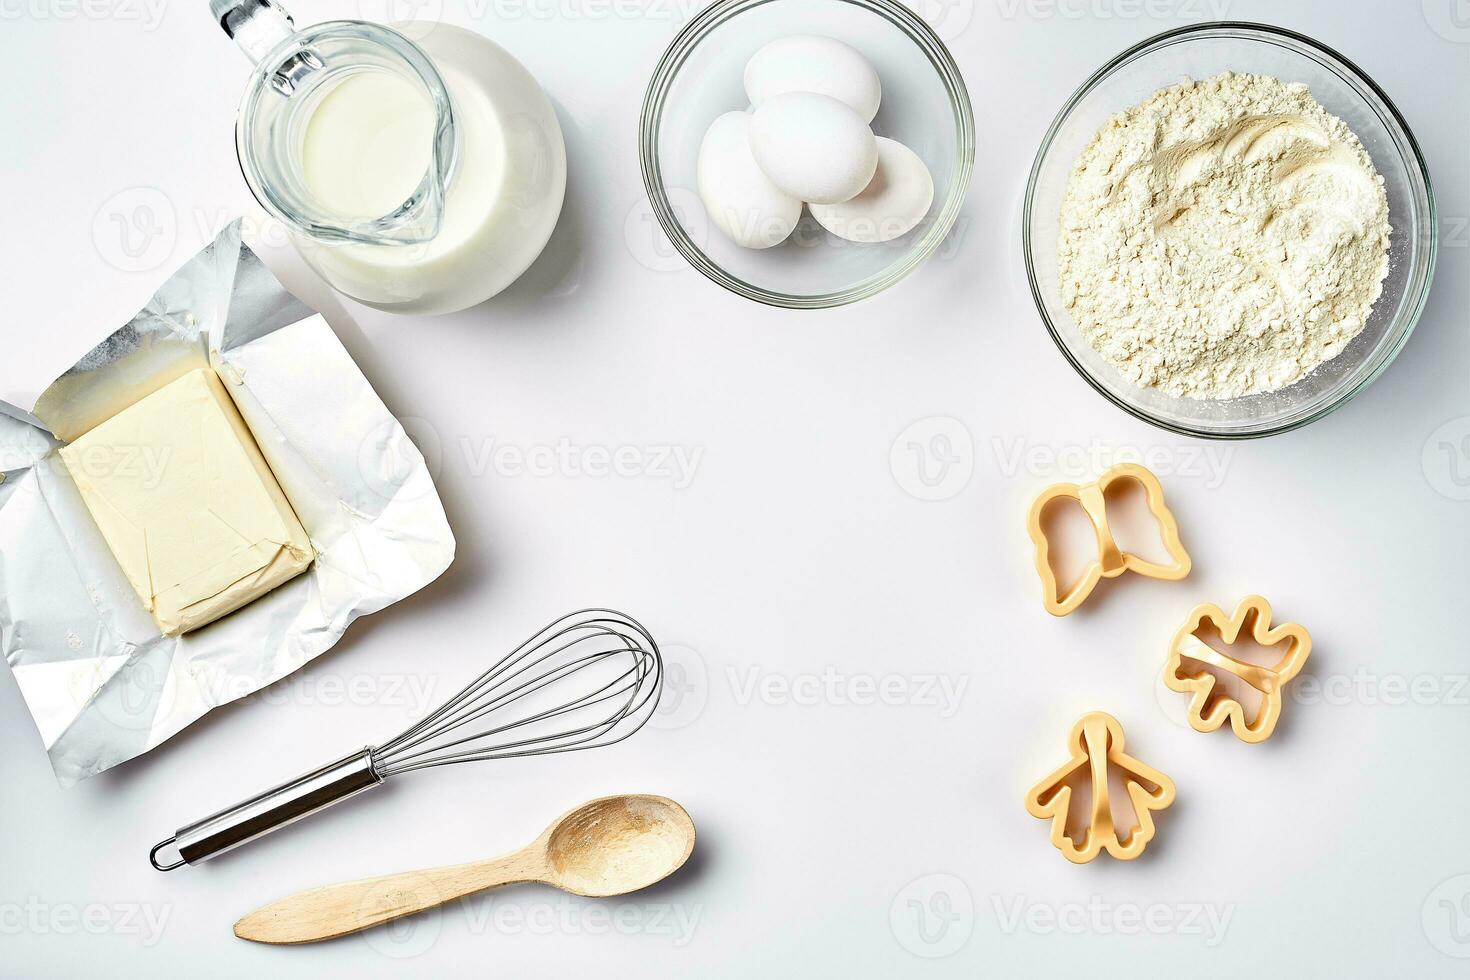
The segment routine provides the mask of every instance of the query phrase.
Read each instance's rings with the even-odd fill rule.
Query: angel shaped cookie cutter
[[[1028,529],[1035,548],[1035,565],[1043,585],[1043,604],[1053,616],[1065,616],[1081,605],[1103,578],[1115,578],[1128,570],[1155,579],[1180,580],[1188,575],[1193,562],[1181,543],[1177,521],[1165,503],[1162,486],[1151,471],[1137,464],[1120,464],[1109,469],[1093,483],[1084,485],[1061,483],[1050,486],[1037,497],[1029,514]],[[1096,539],[1098,557],[1088,564],[1080,580],[1063,595],[1050,561],[1051,544],[1043,526],[1044,513],[1049,503],[1061,498],[1076,498],[1092,523]],[[1125,480],[1134,480],[1143,488],[1149,510],[1158,522],[1161,540],[1171,560],[1168,564],[1150,562],[1119,547],[1108,524],[1106,493],[1111,484]]]
[[[1068,739],[1073,754],[1068,761],[1032,788],[1025,798],[1026,809],[1034,817],[1051,820],[1051,842],[1069,861],[1080,864],[1091,861],[1105,849],[1114,859],[1131,860],[1139,856],[1155,835],[1152,811],[1165,809],[1173,803],[1176,795],[1173,782],[1165,775],[1123,752],[1124,736],[1121,724],[1108,713],[1098,711],[1085,715],[1072,729]],[[1111,767],[1118,769],[1135,814],[1136,827],[1120,836],[1114,821],[1109,784]],[[1088,823],[1079,840],[1067,834],[1074,783],[1085,774],[1090,784],[1090,811]]]
[[[1260,595],[1249,595],[1240,602],[1230,617],[1219,606],[1207,603],[1197,606],[1172,640],[1163,679],[1171,690],[1192,695],[1188,711],[1189,725],[1199,732],[1215,732],[1228,718],[1235,736],[1248,743],[1258,743],[1271,737],[1281,714],[1283,687],[1301,671],[1311,651],[1312,641],[1306,629],[1295,622],[1272,626],[1272,609],[1268,601]],[[1233,646],[1246,636],[1261,648],[1281,647],[1281,656],[1270,666],[1246,662],[1214,647],[1199,636],[1201,630],[1214,629],[1225,646]],[[1238,699],[1223,692],[1216,670],[1238,678],[1261,694],[1254,718],[1247,720],[1246,709]]]

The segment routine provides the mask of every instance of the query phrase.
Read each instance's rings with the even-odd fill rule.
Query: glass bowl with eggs
[[[1266,25],[1220,22],[1177,29],[1143,41],[1102,66],[1065,104],[1046,134],[1030,174],[1023,211],[1023,254],[1032,292],[1048,331],[1072,367],[1106,398],[1141,419],[1181,434],[1239,440],[1289,431],[1328,415],[1379,377],[1406,342],[1423,309],[1433,276],[1437,238],[1434,198],[1425,161],[1407,124],[1382,90],[1349,59],[1302,35]]]
[[[964,82],[947,48],[926,22],[895,0],[715,0],[682,28],[658,63],[647,90],[640,121],[640,163],[650,205],[670,243],[702,274],[738,295],[769,305],[802,310],[835,307],[872,296],[905,277],[936,251],[955,223],[968,188],[975,152],[973,115]]]

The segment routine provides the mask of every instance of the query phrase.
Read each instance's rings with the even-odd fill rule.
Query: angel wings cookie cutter
[[[1175,784],[1161,772],[1124,753],[1124,734],[1121,724],[1109,714],[1097,710],[1086,715],[1076,723],[1067,738],[1073,754],[1068,761],[1028,791],[1024,805],[1032,816],[1051,819],[1051,842],[1071,863],[1088,863],[1104,850],[1119,860],[1131,860],[1141,855],[1156,832],[1151,812],[1167,808],[1175,801]],[[1090,811],[1087,827],[1078,841],[1067,833],[1073,789],[1069,783],[1085,770],[1090,782]],[[1110,766],[1119,769],[1135,814],[1136,827],[1120,836],[1113,818],[1109,784]]]
[[[1243,741],[1258,744],[1271,736],[1280,718],[1284,686],[1299,673],[1313,648],[1310,634],[1299,624],[1290,622],[1272,626],[1272,605],[1261,595],[1248,595],[1229,616],[1218,606],[1208,603],[1197,606],[1173,638],[1163,680],[1171,690],[1192,695],[1188,711],[1189,724],[1198,732],[1213,732],[1228,720],[1235,735]],[[1270,667],[1240,660],[1206,643],[1197,633],[1207,625],[1217,630],[1222,643],[1233,647],[1245,633],[1261,648],[1283,647],[1281,657]],[[1211,696],[1219,681],[1215,670],[1233,675],[1260,692],[1260,703],[1253,719],[1247,720],[1245,707],[1236,698],[1226,695]]]
[[[1114,578],[1130,571],[1152,578],[1175,581],[1186,578],[1193,564],[1181,542],[1177,521],[1166,504],[1161,484],[1150,470],[1138,464],[1120,464],[1109,469],[1091,484],[1060,483],[1050,486],[1037,497],[1029,514],[1028,529],[1035,548],[1035,565],[1043,585],[1043,604],[1053,616],[1065,616],[1080,606],[1103,578]],[[1043,525],[1044,512],[1052,501],[1064,498],[1076,499],[1092,522],[1099,557],[1089,562],[1080,580],[1063,595],[1050,562],[1051,545]],[[1119,547],[1109,526],[1105,495],[1110,485],[1124,480],[1135,480],[1143,489],[1149,510],[1158,523],[1161,540],[1171,560],[1166,564],[1150,562]]]

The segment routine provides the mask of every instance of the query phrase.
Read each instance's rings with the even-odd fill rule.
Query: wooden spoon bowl
[[[545,851],[547,862],[557,880],[550,882],[563,890],[587,897],[610,897],[645,888],[668,876],[683,865],[691,853],[696,835],[693,823],[683,808],[670,799],[652,796],[616,796],[592,801],[566,814],[547,831]]]

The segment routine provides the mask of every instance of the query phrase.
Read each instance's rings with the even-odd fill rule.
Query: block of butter
[[[305,571],[314,557],[310,541],[218,376],[210,369],[196,369],[125,409],[61,449],[61,455],[95,521],[130,582],[165,636],[179,635],[221,618]]]

